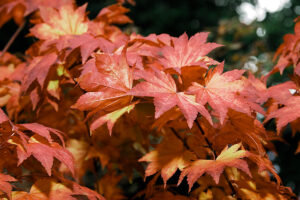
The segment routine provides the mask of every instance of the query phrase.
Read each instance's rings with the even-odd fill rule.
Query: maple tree
[[[137,199],[296,199],[291,189],[282,185],[281,180],[268,157],[267,151],[273,151],[272,140],[279,138],[283,129],[290,124],[294,134],[299,131],[300,109],[300,45],[300,19],[295,24],[295,34],[286,35],[275,56],[279,58],[273,70],[267,76],[257,78],[249,72],[238,70],[224,71],[224,62],[219,62],[208,56],[211,51],[223,45],[207,42],[208,32],[197,33],[189,38],[186,33],[177,38],[166,34],[144,36],[134,33],[125,33],[117,25],[132,23],[131,19],[125,15],[129,10],[123,6],[124,0],[102,9],[94,19],[88,19],[86,12],[86,4],[79,8],[73,0],[55,1],[25,0],[6,0],[0,2],[0,27],[12,18],[21,28],[28,19],[32,25],[29,36],[37,39],[20,58],[3,50],[0,56],[0,150],[2,157],[0,164],[0,199],[87,199],[94,200],[101,199],[114,200],[125,199],[125,192],[118,185],[123,180],[131,182],[137,177],[145,177],[146,186],[137,191],[132,198]],[[268,88],[266,82],[269,76],[291,65],[295,67],[291,80]],[[264,123],[276,118],[277,133],[265,129]],[[88,172],[94,174],[92,184],[87,184],[85,178]],[[184,192],[174,189],[184,184],[189,188]],[[264,115],[264,121],[258,120],[258,115]],[[177,185],[171,183],[176,178]]]

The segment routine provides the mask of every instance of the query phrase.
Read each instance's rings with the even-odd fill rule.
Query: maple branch
[[[198,128],[203,136],[210,150],[213,152],[214,158],[216,158],[216,154],[213,148],[212,149],[212,144],[210,143],[208,139],[205,135],[205,133],[201,126],[197,120],[195,120],[196,123]],[[186,149],[190,151],[193,151],[188,145],[185,139],[184,139],[177,133],[175,129],[171,127],[170,129],[171,129],[174,134],[183,144]],[[237,192],[229,179],[227,175],[226,171],[223,172],[224,176],[232,192],[233,197],[234,196],[237,196]],[[202,159],[201,158],[196,155],[198,159]]]
[[[98,175],[97,170],[98,172],[97,168],[98,170],[97,162],[98,162],[97,158],[92,158],[93,166],[94,169],[93,172],[97,180],[96,179],[95,186],[96,190],[99,191]],[[83,113],[84,115],[84,123],[87,129],[87,134],[90,141],[93,141],[92,138],[91,133],[90,135],[89,128],[90,130],[88,123],[86,119],[87,115],[87,112],[84,111]],[[94,144],[92,142],[89,143],[92,144],[90,143]]]
[[[26,20],[24,20],[21,25],[20,25],[16,31],[9,40],[5,46],[1,53],[0,58],[2,58],[12,44],[17,37],[21,31],[25,26],[26,22]]]
[[[212,145],[208,139],[205,135],[205,133],[198,121],[199,120],[195,119],[195,122],[197,126],[204,138],[210,150],[212,151],[214,158],[216,158],[216,153],[212,146]]]
[[[194,120],[197,126],[204,138],[209,148],[213,153],[214,158],[216,158],[216,153],[212,146],[212,145],[206,136],[204,131],[197,119]],[[236,197],[237,196],[237,192],[229,179],[227,174],[225,170],[224,169],[224,173],[223,174],[232,192],[232,195]]]
[[[236,197],[237,196],[237,192],[229,179],[226,171],[225,170],[224,168],[224,173],[223,174],[229,186],[232,191],[233,194],[231,195],[234,195]]]
[[[177,138],[181,141],[182,141],[183,144],[185,148],[191,151],[191,150],[186,141],[187,140],[185,140],[182,138],[180,136],[176,131],[174,128],[171,128],[172,131]]]

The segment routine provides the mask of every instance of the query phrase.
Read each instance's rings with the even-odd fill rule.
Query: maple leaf
[[[28,144],[27,144],[23,147],[19,144],[17,144],[18,164],[18,165],[22,164],[22,162],[31,156],[31,155],[35,157],[42,165],[45,169],[48,175],[51,176],[51,170],[53,163],[54,158],[56,158],[67,166],[74,176],[74,161],[72,155],[65,149],[55,142],[50,143],[50,145],[45,142],[40,138],[36,135],[33,135],[29,140]],[[46,154],[44,153],[47,152]]]
[[[92,92],[98,91],[102,89],[101,86],[104,86],[112,90],[114,90],[120,93],[125,93],[131,89],[133,81],[132,69],[128,65],[126,60],[126,56],[124,54],[118,55],[114,54],[112,55],[104,53],[96,54],[95,53],[96,59],[91,59],[83,66],[83,70],[78,80],[79,85],[85,90]],[[112,92],[106,89],[105,88],[106,92]]]
[[[37,200],[35,199],[44,200],[59,200],[63,199],[70,200],[74,200],[79,199],[75,197],[78,195],[84,195],[87,199],[92,200],[105,200],[102,196],[95,192],[89,189],[79,185],[74,182],[69,181],[65,180],[64,179],[59,182],[56,180],[52,178],[42,178],[35,182],[32,186],[29,193],[21,191],[17,191],[13,192],[13,199],[18,200],[26,199],[31,200]]]
[[[160,44],[159,43],[156,35],[152,35],[145,37],[135,34],[131,34],[129,40],[125,44],[121,44],[121,46],[114,52],[117,54],[121,54],[125,49],[126,51],[126,56],[128,63],[130,66],[134,66],[135,69],[139,69],[143,70],[144,68],[144,63],[143,58],[155,57],[158,53]]]
[[[57,39],[61,36],[72,35],[80,35],[88,31],[88,24],[85,20],[85,12],[87,4],[80,7],[75,10],[72,5],[67,4],[62,6],[57,10],[51,7],[40,7],[40,13],[44,23],[38,24],[29,30],[34,36],[42,40],[52,40]]]
[[[189,191],[190,191],[194,183],[205,173],[206,173],[213,177],[214,181],[218,184],[221,173],[223,172],[225,167],[234,167],[239,169],[245,172],[251,177],[251,174],[246,161],[242,160],[242,158],[248,157],[247,151],[243,150],[238,150],[241,146],[241,144],[236,144],[228,148],[228,146],[224,148],[222,152],[220,154],[216,159],[217,160],[199,160],[195,161],[188,167],[184,169],[181,173],[178,183],[178,185],[180,184],[185,176],[187,176],[187,180],[189,185]]]
[[[26,9],[27,9],[25,13],[23,14],[27,15],[34,11],[36,9],[42,7],[48,7],[60,9],[59,8],[65,5],[73,5],[75,3],[74,0],[54,0],[50,1],[38,0],[23,0],[23,1],[25,4]]]
[[[51,176],[51,170],[53,163],[54,157],[66,165],[74,176],[74,161],[72,155],[64,147],[64,142],[63,138],[58,130],[52,129],[36,123],[28,124],[24,124],[14,125],[7,117],[4,112],[0,108],[0,123],[2,127],[4,123],[9,122],[7,129],[11,132],[9,140],[7,142],[11,144],[16,145],[17,154],[18,158],[18,165],[22,164],[21,163],[32,155],[40,162],[45,169],[49,176]],[[60,139],[63,145],[63,147],[57,143],[52,141],[50,132]],[[32,131],[30,139],[23,131],[28,131],[28,130]],[[31,136],[33,132],[34,136]],[[13,137],[11,136],[16,135]],[[44,153],[47,152],[47,154]]]
[[[284,103],[284,107],[283,107],[268,114],[265,120],[265,122],[270,120],[272,118],[277,118],[276,124],[277,130],[278,134],[279,133],[281,129],[287,125],[289,123],[295,120],[300,117],[300,96],[295,96],[288,98]]]
[[[225,119],[224,124],[218,127],[216,133],[208,131],[206,132],[212,136],[211,141],[214,141],[214,149],[217,151],[221,151],[224,146],[221,144],[225,144],[236,143],[241,142],[252,150],[252,153],[255,149],[261,155],[265,155],[265,149],[263,145],[269,140],[267,133],[262,124],[255,118],[244,113],[239,112],[229,109],[227,114],[227,118]],[[214,129],[211,127],[206,127],[209,129]]]
[[[266,85],[266,81],[262,78],[256,78],[253,74],[249,72],[248,74],[248,78],[245,80],[244,91],[242,91],[242,95],[246,96],[250,101],[260,103],[265,103],[268,98],[268,90]]]
[[[199,111],[206,119],[212,123],[210,115],[203,105],[199,104],[195,102],[195,96],[191,95],[188,95],[183,92],[177,92],[177,90],[175,82],[171,75],[165,73],[161,71],[157,71],[151,72],[139,70],[135,72],[136,79],[142,79],[147,80],[138,84],[128,93],[136,96],[145,96],[154,97],[155,113],[155,118],[157,118],[170,109],[177,105],[180,109],[187,121],[189,127],[191,128],[196,118]]]
[[[119,4],[115,4],[111,5],[102,9],[97,16],[95,20],[96,21],[100,21],[105,22],[108,24],[119,24],[132,23],[132,21],[128,16],[124,15],[125,13],[129,12],[129,9],[128,9],[123,6]]]
[[[74,36],[68,41],[69,45],[62,47],[65,48],[68,46],[69,46],[73,49],[74,49],[80,46],[81,55],[82,59],[82,63],[85,63],[89,56],[98,48],[102,51],[106,53],[112,53],[115,48],[115,45],[108,40],[102,37],[94,37],[93,35],[86,33],[83,34]]]
[[[281,103],[279,104],[284,104],[287,100],[293,96],[293,94],[291,94],[290,90],[296,90],[297,88],[296,84],[294,82],[290,81],[286,81],[286,82],[272,86],[267,89],[266,93],[269,98],[272,98],[276,100],[276,102]],[[279,91],[281,92],[278,92]]]
[[[132,98],[126,93],[132,88],[133,80],[132,69],[127,65],[126,57],[123,52],[120,56],[115,54],[111,55],[107,54],[96,54],[96,59],[87,62],[83,71],[78,81],[81,87],[89,91],[80,97],[77,101],[72,107],[82,110],[92,110],[89,114],[89,116],[94,114],[102,110],[107,107],[114,107],[113,112],[109,111],[110,113],[95,120],[91,125],[91,129],[94,130],[103,124],[103,123],[108,122],[108,126],[111,133],[112,127],[115,121],[123,114],[127,111],[128,112],[132,109],[132,105],[128,105]],[[115,109],[114,104],[116,107]]]
[[[165,135],[163,141],[152,151],[143,156],[138,162],[150,162],[145,172],[145,177],[150,176],[156,173],[161,169],[161,175],[163,179],[165,186],[168,179],[173,176],[177,169],[181,170],[190,164],[190,162],[196,158],[194,154],[190,151],[186,150],[183,144],[177,137],[170,133]]]
[[[162,128],[167,122],[176,120],[182,116],[182,113],[181,113],[179,108],[177,107],[173,107],[173,108],[169,110],[163,114],[157,119],[156,119],[152,125],[152,128],[157,128],[157,129],[159,132]]]
[[[12,182],[17,181],[15,178],[9,175],[4,174],[0,173],[0,191],[1,191],[8,195],[9,199],[11,199],[11,195],[12,187],[10,183],[8,182]]]
[[[13,199],[18,200],[26,199],[31,200],[37,199],[42,200],[49,200],[47,199],[56,200],[62,199],[71,200],[76,200],[76,198],[71,196],[72,194],[72,190],[67,187],[63,184],[62,183],[58,183],[53,179],[48,179],[44,178],[39,180],[33,184],[28,194],[27,192],[19,191],[13,192]]]
[[[289,66],[293,65],[294,69],[294,72],[298,75],[300,75],[299,53],[299,47],[298,43],[300,39],[300,21],[298,21],[295,25],[294,32],[295,30],[295,34],[287,34],[283,37],[284,41],[284,43],[280,45],[276,52],[274,56],[274,61],[278,56],[279,58],[277,62],[272,71],[268,73],[267,77],[272,74],[276,72],[280,71],[280,74],[282,74],[285,68]]]
[[[247,152],[248,158],[254,162],[258,167],[258,172],[261,172],[266,170],[270,172],[275,178],[277,182],[277,186],[280,186],[281,182],[281,180],[279,176],[276,172],[275,168],[273,167],[272,163],[268,158],[260,156],[250,152]]]
[[[113,102],[118,103],[119,101],[126,100],[128,98],[122,98],[126,96],[126,94],[122,91],[116,90],[109,88],[110,89],[104,88],[97,92],[88,92],[84,94],[77,100],[76,104],[71,107],[76,108],[83,111],[83,110],[87,110],[89,111],[94,109],[98,107],[104,107],[108,104],[110,104]]]
[[[89,32],[93,33],[93,35],[103,35],[111,41],[118,46],[120,46],[125,43],[123,42],[128,40],[128,36],[123,33],[119,28],[113,25],[114,24],[119,24],[132,23],[132,22],[129,17],[124,14],[130,10],[120,5],[122,4],[115,4],[109,6],[102,9],[94,20],[89,22]]]
[[[132,88],[133,79],[132,70],[128,65],[127,63],[126,56],[126,52],[124,51],[121,55],[117,55],[115,54],[111,55],[107,54],[96,54],[96,66],[98,70],[104,77],[103,76],[104,80],[100,80],[100,85],[101,85],[112,88],[118,90],[126,92]]]
[[[255,109],[262,113],[264,113],[263,109],[258,106],[255,102],[248,101],[244,96],[238,95],[238,92],[242,92],[244,88],[244,81],[239,80],[244,72],[244,70],[235,70],[226,72],[222,74],[224,66],[224,61],[212,71],[210,70],[205,78],[205,86],[195,82],[188,89],[188,94],[196,94],[196,101],[200,104],[204,105],[207,103],[211,106],[218,115],[220,119],[221,123],[223,123],[229,108],[251,115],[251,109]]]
[[[52,141],[51,135],[50,132],[54,134],[59,138],[63,145],[64,145],[64,140],[61,134],[63,133],[55,129],[47,127],[37,123],[27,123],[25,124],[20,124],[19,127],[24,127],[24,128],[33,132],[47,139],[50,144]]]
[[[19,25],[22,23],[24,17],[28,15],[37,10],[40,6],[44,6],[58,8],[62,6],[67,4],[72,5],[74,2],[74,0],[53,0],[49,1],[39,0],[4,0],[0,2],[0,16],[2,16],[0,22],[0,27],[5,23],[12,18],[13,18],[15,22]]]
[[[205,32],[201,32],[196,34],[189,39],[189,41],[186,32],[178,38],[171,38],[173,46],[166,46],[161,48],[161,52],[163,57],[158,59],[161,64],[166,68],[171,68],[180,73],[182,67],[189,66],[193,66],[198,65],[205,68],[209,65],[215,65],[219,63],[206,56],[209,52],[218,47],[223,46],[215,43],[205,43],[207,39],[209,33]]]
[[[44,88],[45,81],[51,67],[56,63],[58,58],[56,53],[51,53],[43,56],[37,57],[34,58],[31,62],[24,77],[23,83],[21,89],[23,92],[27,92],[28,91],[30,86],[32,85],[35,80],[37,80],[37,81],[41,87],[42,88]]]
[[[91,125],[90,127],[91,131],[92,131],[99,127],[105,123],[107,123],[107,125],[110,135],[112,134],[112,129],[115,123],[123,114],[127,112],[128,114],[135,106],[135,105],[137,102],[127,106],[126,106],[122,108],[107,114],[102,116],[94,121]]]

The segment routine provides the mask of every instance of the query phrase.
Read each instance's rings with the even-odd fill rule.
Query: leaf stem
[[[1,59],[7,51],[17,37],[21,31],[25,26],[26,22],[26,20],[24,20],[21,25],[20,25],[16,31],[12,36],[3,49],[1,53],[0,58]]]

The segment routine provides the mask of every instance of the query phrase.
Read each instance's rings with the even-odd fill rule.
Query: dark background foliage
[[[238,8],[243,3],[248,2],[254,5],[258,3],[254,0],[245,1],[239,0],[191,0],[185,1],[165,0],[161,1],[147,0],[136,0],[136,5],[125,4],[132,11],[128,14],[135,23],[128,26],[122,27],[127,31],[134,31],[146,36],[151,33],[167,33],[173,36],[179,36],[185,32],[190,36],[201,31],[207,31],[211,32],[209,40],[222,44],[225,46],[215,51],[213,56],[219,61],[226,60],[226,69],[239,68],[246,68],[251,70],[258,76],[264,75],[268,71],[274,66],[272,59],[277,47],[282,43],[284,34],[293,32],[294,20],[300,13],[300,4],[299,0],[291,0],[288,6],[277,12],[272,13],[268,13],[263,21],[254,21],[250,24],[246,25],[240,22]],[[271,153],[269,155],[281,177],[284,185],[289,186],[299,195],[300,191],[300,155],[294,155],[300,137],[299,133],[292,137],[290,128],[288,126],[282,134],[287,143],[276,141],[274,143],[278,151],[278,155]],[[30,26],[28,23],[21,33],[10,48],[9,52],[14,53],[22,57],[22,54],[36,39],[27,36]],[[80,5],[88,2],[89,17],[94,18],[102,7],[112,4],[113,0],[91,0],[89,1],[79,0],[76,2]],[[0,34],[0,48],[3,48],[17,28],[13,21],[11,21],[2,27]],[[292,73],[292,70],[286,70],[283,76],[276,74],[270,78],[268,85],[273,85],[288,79],[288,74]],[[266,128],[270,130],[276,130],[274,120],[266,123]],[[122,183],[123,189],[134,190],[134,188]],[[139,178],[135,183],[143,184]]]

